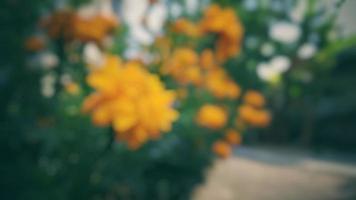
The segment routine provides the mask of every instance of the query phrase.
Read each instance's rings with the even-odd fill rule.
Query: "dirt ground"
[[[206,183],[198,188],[193,196],[193,200],[340,200],[351,200],[356,199],[356,161],[354,156],[348,156],[328,153],[324,154],[315,154],[298,150],[294,150],[282,148],[270,149],[272,148],[242,148],[236,150],[235,155],[229,159],[217,161],[213,167],[207,172],[208,176]]]

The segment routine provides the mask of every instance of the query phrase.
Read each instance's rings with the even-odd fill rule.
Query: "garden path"
[[[332,153],[314,154],[309,152],[287,148],[261,148],[241,147],[234,152],[234,156],[228,159],[217,161],[214,165],[208,172],[206,183],[197,188],[193,196],[193,200],[337,200],[347,200],[356,199],[356,158],[352,155],[345,155]]]

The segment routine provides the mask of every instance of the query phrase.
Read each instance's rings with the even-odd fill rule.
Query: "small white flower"
[[[41,79],[41,84],[46,85],[51,85],[55,83],[56,79],[56,77],[52,74],[48,74],[44,75]]]
[[[153,35],[149,33],[150,32],[145,29],[143,22],[146,12],[148,8],[149,4],[148,0],[123,0],[121,6],[121,13],[123,21],[128,25],[129,31],[129,37],[131,37],[133,41],[141,44],[148,45],[152,44],[153,40],[154,40]]]
[[[150,11],[147,16],[147,28],[155,34],[161,33],[162,31],[162,29],[167,17],[167,10],[166,6],[162,3],[156,3],[151,7]]]
[[[138,45],[131,45],[127,48],[126,49],[124,53],[124,57],[127,59],[129,59],[129,60],[138,58],[141,50]]]
[[[145,45],[149,45],[153,43],[154,42],[154,38],[143,26],[139,25],[130,27],[130,34],[131,34],[134,41],[136,41],[141,44]]]
[[[260,63],[257,67],[257,74],[259,78],[265,81],[270,82],[275,82],[279,80],[280,76],[290,68],[291,64],[291,62],[289,58],[285,56],[275,56],[275,57],[270,60],[270,61],[266,63],[267,62]]]
[[[114,17],[115,16],[115,12],[114,12],[112,0],[100,0],[98,5],[100,14],[103,14],[101,15],[106,16],[110,18],[110,17]]]
[[[194,14],[196,13],[199,6],[199,4],[198,0],[185,0],[185,6],[187,10],[188,14]]]
[[[56,77],[52,74],[48,74],[44,76],[43,76],[40,81],[41,85],[41,93],[44,97],[49,98],[53,96],[55,92],[55,87]]]
[[[45,98],[50,98],[54,96],[55,91],[54,86],[46,86],[41,88],[41,92],[42,96],[47,97]]]
[[[293,21],[297,23],[301,23],[303,20],[304,19],[307,6],[307,1],[305,0],[300,0],[296,2],[298,3],[297,4],[290,13],[290,17],[292,20]]]
[[[141,24],[142,20],[149,5],[149,4],[148,0],[122,0],[121,8],[121,12],[120,12],[125,23],[127,23],[129,27],[130,26]]]
[[[275,47],[273,46],[274,45],[268,42],[267,42],[265,43],[261,46],[261,47],[260,51],[262,55],[267,57],[272,55],[275,51]]]
[[[310,43],[305,43],[307,44],[304,44],[299,48],[298,53],[298,57],[301,59],[309,59],[313,57],[315,55],[316,51],[317,50],[315,45]]]
[[[85,18],[89,18],[99,15],[110,17],[110,18],[115,16],[112,5],[112,1],[110,0],[94,0],[86,4],[79,7],[77,12],[80,17]]]
[[[86,64],[93,66],[101,66],[104,62],[104,58],[103,54],[99,48],[95,43],[91,42],[89,43],[88,43],[84,46],[83,57],[84,60]]]
[[[57,55],[51,52],[44,52],[40,54],[39,58],[39,62],[41,66],[45,69],[51,69],[55,68],[58,64],[59,63],[59,59],[58,59]]]
[[[98,10],[94,4],[89,4],[82,6],[78,9],[77,14],[82,18],[86,18],[86,19],[90,18],[94,16],[98,13]]]
[[[291,66],[291,62],[289,58],[285,56],[276,56],[270,60],[270,65],[274,70],[280,72],[278,73],[283,73],[287,71],[290,67]]]
[[[182,12],[182,8],[181,5],[175,2],[173,2],[170,6],[170,12],[173,18],[179,18],[177,17],[181,16]]]
[[[277,79],[280,74],[279,72],[272,67],[267,63],[260,63],[257,67],[257,74],[259,78],[265,81],[270,82],[271,82]]]
[[[292,23],[286,22],[277,22],[271,26],[269,32],[269,36],[276,41],[287,44],[290,44],[295,42],[300,38],[301,32],[300,27],[297,25]]]

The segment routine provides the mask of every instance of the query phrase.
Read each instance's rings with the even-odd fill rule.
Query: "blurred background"
[[[93,0],[2,0],[0,4],[0,137],[1,166],[0,199],[173,199],[221,200],[288,199],[356,199],[356,58],[356,1],[349,0]],[[138,144],[127,138],[118,138],[114,124],[102,128],[86,114],[82,114],[82,105],[91,95],[101,90],[87,80],[95,66],[103,65],[106,54],[119,56],[123,61],[140,63],[151,74],[155,74],[167,89],[177,91],[177,100],[172,104],[179,114],[171,129],[158,132],[169,132],[158,139],[154,138]],[[264,99],[260,111],[266,113],[266,121],[253,123],[259,116],[253,114],[251,123],[235,110],[246,104],[249,91],[258,91],[257,99]],[[219,37],[228,37],[230,33],[236,39],[226,42],[236,46],[235,52],[219,60]],[[204,68],[204,61],[188,61],[202,59],[203,51],[212,48],[213,60],[224,72]],[[216,145],[231,127],[238,132],[232,146]],[[200,83],[195,72],[182,74],[185,65],[201,65],[205,83]],[[204,116],[202,109],[207,104],[220,106],[226,114],[211,108]],[[187,50],[182,62],[175,49],[193,49],[192,57]],[[225,79],[221,83],[208,85],[220,72]],[[209,27],[215,16],[222,16],[215,22],[223,28]],[[166,104],[158,95],[151,98],[158,104]],[[216,130],[220,118],[226,119],[223,126]],[[177,72],[172,66],[183,62]],[[229,45],[225,43],[221,49],[228,49]],[[212,9],[212,4],[220,7]]]

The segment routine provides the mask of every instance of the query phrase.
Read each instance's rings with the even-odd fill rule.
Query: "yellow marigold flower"
[[[113,17],[105,16],[101,15],[97,15],[86,18],[80,16],[73,12],[69,10],[60,10],[52,14],[49,18],[45,20],[43,24],[51,38],[56,39],[62,38],[68,40],[77,39],[84,42],[91,41],[100,42],[112,31],[117,27],[118,23],[117,19]]]
[[[191,37],[199,37],[201,34],[201,32],[198,26],[191,22],[186,19],[182,18],[174,22],[172,30],[177,33],[181,33],[187,35]]]
[[[219,32],[227,27],[225,27],[226,24],[221,16],[221,14],[223,11],[221,7],[215,4],[211,4],[204,12],[204,16],[202,20],[200,25],[204,31],[209,32]]]
[[[265,99],[263,95],[259,92],[254,90],[250,90],[246,92],[243,99],[245,103],[255,107],[260,108],[264,106],[265,104]]]
[[[200,63],[202,67],[202,68],[207,69],[211,69],[216,67],[215,57],[213,51],[209,49],[205,49],[201,54],[200,59]]]
[[[238,54],[240,51],[240,42],[230,38],[223,37],[219,39],[218,40],[216,44],[216,55],[217,59],[219,62],[223,62],[229,58],[234,56]]]
[[[212,129],[218,129],[224,127],[227,122],[228,118],[226,111],[222,108],[218,106],[209,104],[205,104],[207,105],[202,106],[198,112],[196,118],[197,123],[201,126]]]
[[[222,158],[226,158],[231,155],[232,151],[232,149],[230,145],[227,142],[219,140],[217,141],[213,144],[213,145],[212,149],[215,154]]]
[[[239,97],[241,92],[241,90],[239,86],[232,80],[229,77],[224,70],[220,68],[217,68],[213,70],[210,70],[207,74],[205,78],[205,85],[206,87],[215,97],[220,98],[226,98],[235,99]]]
[[[65,85],[65,89],[69,94],[73,95],[77,95],[80,91],[80,87],[77,83],[73,82],[71,82]]]
[[[158,138],[161,132],[166,132],[170,130],[172,123],[178,118],[178,112],[171,107],[175,99],[175,93],[165,89],[163,84],[156,75],[151,74],[147,71],[137,62],[128,62],[124,63],[118,58],[110,56],[103,66],[94,70],[87,78],[88,84],[95,89],[95,92],[87,97],[83,104],[83,112],[91,112],[94,125],[103,126],[107,126],[111,124],[116,133],[116,139],[127,141],[130,148],[137,148],[149,138],[153,139]],[[154,120],[151,119],[154,115]]]
[[[199,85],[201,84],[203,80],[203,76],[201,68],[199,66],[199,57],[195,51],[189,48],[177,48],[173,53],[171,57],[165,64],[162,69],[162,73],[171,75],[175,80],[181,84],[190,84]]]
[[[25,42],[25,46],[26,50],[34,52],[37,51],[41,50],[45,47],[45,43],[43,39],[39,37],[35,36],[31,36],[33,37],[29,37]]]
[[[269,112],[265,110],[259,109],[257,109],[249,105],[243,105],[238,108],[239,116],[240,120],[241,119],[250,125],[258,127],[264,127],[268,126],[271,120],[271,117]]]
[[[241,134],[237,131],[233,129],[228,129],[225,133],[225,139],[229,144],[233,145],[237,145],[241,144],[242,138]]]
[[[200,56],[193,50],[189,48],[177,48],[173,53],[171,57],[165,63],[161,70],[162,73],[170,75],[179,83],[184,85],[191,84],[198,86],[203,86],[209,91],[216,97],[220,99],[224,98],[235,99],[240,96],[240,88],[226,73],[223,68],[219,67],[216,65],[214,56],[212,51],[207,49],[202,52]]]
[[[220,62],[224,62],[227,59],[234,56],[239,53],[241,47],[244,29],[240,21],[233,10],[228,8],[224,9],[217,5],[213,4],[205,10],[203,18],[200,23],[201,30],[205,33],[214,33],[218,34],[218,37],[216,45],[217,60]]]
[[[80,40],[84,42],[91,41],[99,42],[103,40],[106,36],[116,28],[118,24],[118,21],[113,17],[104,16],[100,15],[97,15],[89,18],[85,18],[78,16],[76,16],[73,20],[73,37]]]

